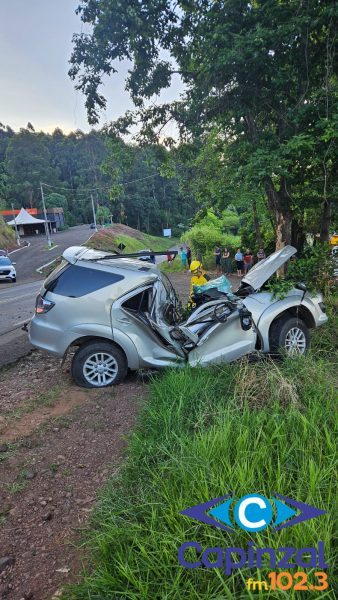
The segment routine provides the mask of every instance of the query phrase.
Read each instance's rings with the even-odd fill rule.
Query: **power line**
[[[141,181],[152,178],[158,175],[160,175],[159,173],[155,173],[153,174],[142,178],[120,183],[124,186]],[[87,194],[88,192],[104,190],[108,190],[111,188],[111,184],[110,186],[99,187],[95,188],[87,188],[87,190],[83,192],[79,192],[77,191],[74,193],[79,194]],[[74,192],[75,191],[71,188],[67,188],[59,186],[55,186],[44,182],[41,182],[43,186],[49,187],[49,188],[62,190],[66,191],[70,191]]]

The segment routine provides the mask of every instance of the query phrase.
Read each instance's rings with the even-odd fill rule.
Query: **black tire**
[[[128,367],[126,358],[123,352],[119,348],[108,342],[102,341],[103,342],[95,341],[82,345],[76,352],[73,358],[71,368],[72,377],[77,385],[87,388],[100,388],[118,384],[123,381],[127,373]],[[95,368],[105,370],[105,372],[100,372],[96,373]],[[97,358],[101,356],[102,360]],[[92,378],[90,374],[92,371]]]
[[[16,282],[16,277],[12,279],[12,282]]]
[[[270,331],[270,351],[280,353],[289,356],[297,356],[306,352],[310,345],[310,337],[308,328],[302,319],[291,317],[286,317],[277,320],[272,325]],[[296,345],[292,346],[293,340]],[[298,342],[296,342],[296,338],[298,338]]]

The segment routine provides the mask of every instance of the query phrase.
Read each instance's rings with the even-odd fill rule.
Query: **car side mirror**
[[[15,264],[16,266],[16,262],[12,262],[13,267]]]
[[[307,290],[307,286],[303,283],[297,283],[295,286],[295,288],[300,290],[304,292],[308,291]]]

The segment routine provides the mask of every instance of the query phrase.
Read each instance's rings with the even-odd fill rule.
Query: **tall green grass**
[[[125,465],[104,490],[84,545],[90,552],[89,564],[80,584],[68,589],[65,594],[67,600],[128,600],[211,600],[253,598],[335,598],[332,587],[333,565],[338,553],[333,545],[337,464],[337,422],[335,414],[335,370],[333,362],[326,359],[327,347],[321,352],[317,333],[316,350],[305,357],[278,363],[268,361],[252,365],[246,361],[213,369],[189,369],[167,372],[152,381],[149,396],[130,441]],[[256,547],[317,546],[319,540],[324,542],[331,588],[324,592],[248,592],[245,583],[249,577],[265,580],[272,569],[267,566],[256,572],[246,568],[227,577],[222,569],[185,569],[178,564],[177,552],[182,542],[196,540],[203,547],[245,547],[252,540]],[[269,530],[252,534],[237,530],[230,534],[199,523],[179,514],[181,510],[231,492],[238,497],[255,491],[270,498],[276,492],[326,510],[327,514],[276,533]],[[322,327],[321,337],[330,331]]]
[[[0,248],[3,249],[10,250],[16,247],[15,231],[9,226],[6,225],[1,215],[0,218]]]

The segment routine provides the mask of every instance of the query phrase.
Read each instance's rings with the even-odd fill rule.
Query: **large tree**
[[[133,64],[126,83],[137,108],[137,113],[129,114],[118,123],[122,132],[137,121],[142,124],[141,133],[153,138],[170,119],[176,119],[182,136],[197,136],[217,126],[230,145],[245,183],[263,187],[276,230],[276,246],[280,247],[291,241],[292,221],[297,222],[299,205],[304,203],[322,205],[322,238],[327,239],[331,205],[335,191],[337,121],[337,73],[336,46],[337,4],[335,0],[206,0],[150,0],[143,2],[132,0],[82,0],[78,10],[82,20],[92,26],[92,33],[75,36],[70,75],[85,94],[89,121],[97,121],[99,109],[106,105],[100,90],[103,76],[116,72],[116,59],[130,59]],[[148,99],[170,85],[173,73],[179,73],[186,87],[186,92],[180,101],[165,105],[147,104]]]

